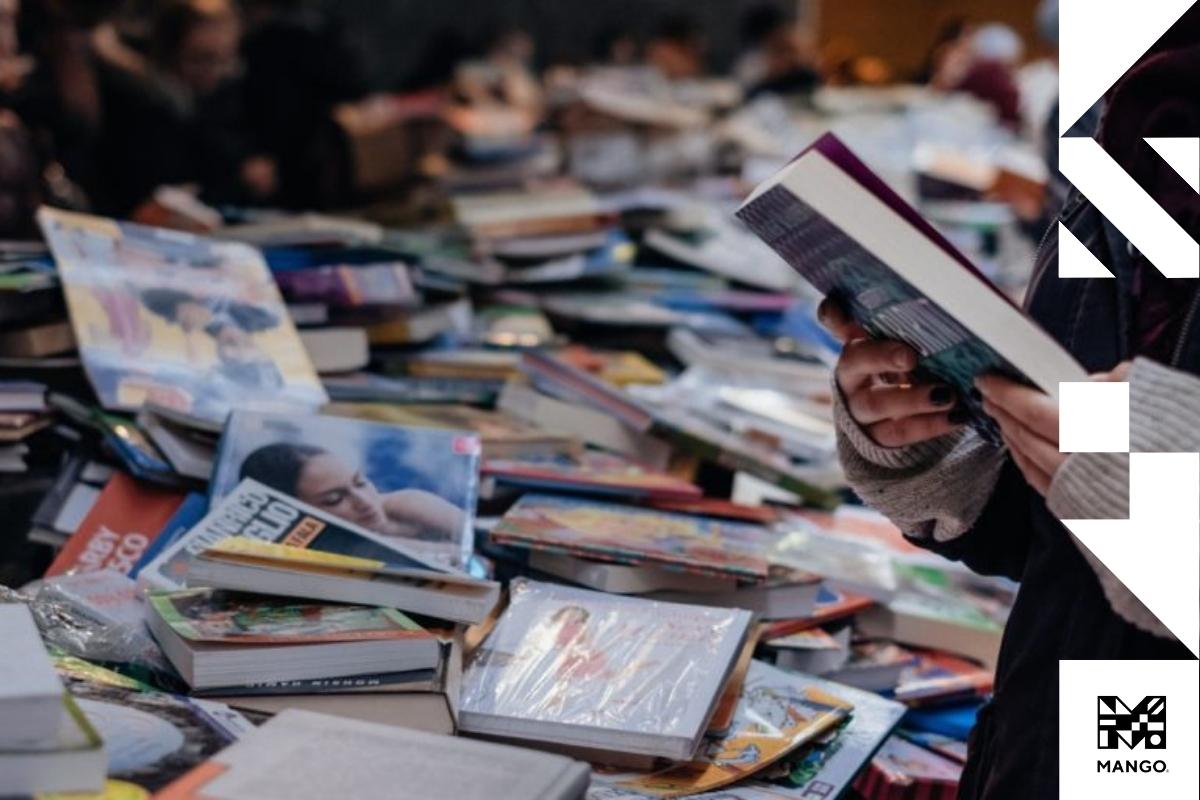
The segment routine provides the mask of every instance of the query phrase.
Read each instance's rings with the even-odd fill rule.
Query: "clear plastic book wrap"
[[[750,612],[649,601],[523,580],[512,582],[510,604],[491,634],[475,652],[465,676],[461,704],[463,729],[492,735],[543,741],[563,745],[684,759],[692,756],[750,623]]]

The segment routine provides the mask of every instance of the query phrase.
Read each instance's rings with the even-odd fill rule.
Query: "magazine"
[[[713,790],[737,782],[766,767],[844,721],[853,709],[849,703],[813,685],[812,678],[779,670],[759,661],[752,661],[730,731],[719,738],[711,739],[697,760],[648,774],[616,780],[616,785],[652,796],[665,798],[680,797]]]
[[[260,253],[252,247],[101,218],[44,208],[39,213],[40,226],[54,254],[84,367],[104,408],[133,411],[150,401],[205,418],[222,419],[232,405],[263,407],[316,407],[327,399]]]
[[[717,609],[656,602],[518,579],[510,585],[510,605],[473,656],[464,676],[460,726],[474,733],[683,760],[693,757],[747,633],[751,618],[749,611]]]
[[[708,574],[729,575],[753,581],[765,580],[769,570],[766,554],[769,532],[761,526],[745,523],[644,509],[567,497],[527,493],[512,507],[490,533],[492,540],[501,544],[527,547],[610,561],[667,566]]]
[[[402,540],[413,549],[447,563],[462,564],[471,552],[473,515],[478,488],[479,437],[471,432],[406,427],[337,417],[273,414],[236,410],[230,416],[216,456],[210,492],[214,501],[224,497],[242,480],[248,477],[323,511],[385,537]]]

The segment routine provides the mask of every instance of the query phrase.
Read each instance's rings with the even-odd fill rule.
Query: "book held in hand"
[[[281,599],[204,589],[151,594],[147,609],[147,623],[166,655],[192,688],[203,689],[241,685],[259,681],[323,678],[437,668],[442,654],[436,637],[394,609],[292,602]]]
[[[973,413],[975,428],[992,440],[998,436],[996,427],[971,396],[974,377],[993,371],[1033,385],[1057,398],[1059,382],[1086,380],[1086,372],[1054,339],[1033,322],[989,281],[953,246],[830,133],[825,135],[752,193],[736,215],[824,295],[835,297],[873,337],[903,341],[918,351],[918,374],[953,386],[961,404]]]
[[[739,610],[713,609],[623,597],[520,579],[510,585],[510,604],[483,643],[474,652],[464,675],[459,727],[475,734],[592,751],[686,760],[694,757],[749,628],[751,613]]]

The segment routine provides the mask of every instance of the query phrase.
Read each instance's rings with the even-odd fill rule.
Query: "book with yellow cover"
[[[233,405],[267,407],[314,407],[328,400],[260,252],[248,246],[43,207],[37,217],[56,260],[80,355],[102,405],[112,410],[136,410],[149,401],[203,417],[221,419]]]

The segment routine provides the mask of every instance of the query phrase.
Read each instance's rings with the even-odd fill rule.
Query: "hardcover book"
[[[632,460],[613,454],[590,450],[576,457],[564,456],[553,458],[485,458],[480,472],[499,483],[532,490],[553,490],[657,500],[694,500],[702,497],[702,490],[693,483],[664,472],[652,470]]]
[[[685,760],[694,756],[749,628],[752,615],[742,610],[713,609],[643,600],[518,579],[510,585],[510,604],[483,643],[474,651],[464,676],[460,721],[461,729],[478,734],[597,750]]]
[[[673,567],[706,574],[725,575],[753,581],[765,580],[770,569],[765,555],[769,536],[767,529],[756,525],[652,510],[559,496],[526,494],[512,507],[490,533],[491,539],[498,543],[619,562]]]
[[[221,419],[233,404],[272,407],[315,407],[327,399],[259,251],[248,246],[43,207],[37,218],[54,254],[84,366],[103,406],[115,410],[136,410],[145,402],[152,401],[201,416]]]
[[[471,528],[478,487],[479,438],[474,432],[410,427],[321,415],[304,416],[235,411],[230,415],[216,457],[210,493],[214,501],[223,498],[243,479],[253,479],[329,514],[450,564],[464,563],[472,548]]]

